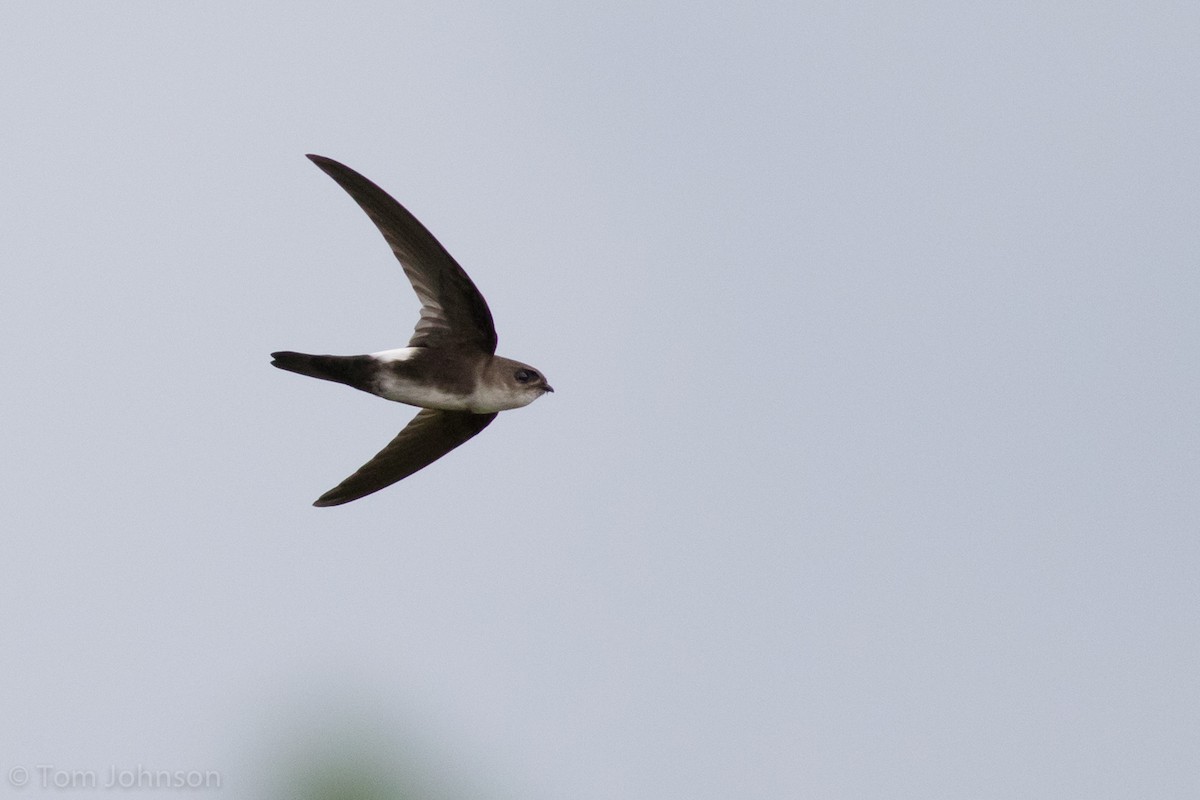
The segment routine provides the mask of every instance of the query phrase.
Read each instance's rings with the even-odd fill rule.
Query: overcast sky
[[[1200,5],[1183,3],[638,3],[6,3],[0,9],[4,391],[0,392],[0,796],[59,796],[55,775],[95,777],[71,796],[101,794],[112,769],[218,773],[222,785],[199,796],[285,798],[343,778],[401,793],[414,772],[452,797],[605,799],[1182,798],[1200,794],[1200,46]],[[491,304],[503,354],[537,366],[557,392],[500,418],[479,438],[393,488],[340,508],[309,505],[395,436],[413,409],[269,367],[271,350],[353,354],[404,346],[417,319],[418,301],[374,226],[343,191],[303,155],[335,157],[380,184],[422,220],[467,270]]]

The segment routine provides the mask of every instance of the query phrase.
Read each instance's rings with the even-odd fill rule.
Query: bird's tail
[[[350,356],[312,355],[288,351],[272,352],[272,365],[284,370],[312,377],[346,384],[365,391],[370,391],[377,371],[377,363],[369,356]]]

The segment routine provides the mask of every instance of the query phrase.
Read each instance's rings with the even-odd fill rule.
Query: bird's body
[[[489,309],[467,274],[411,214],[373,183],[343,165],[320,156],[308,156],[354,198],[380,230],[403,267],[422,304],[420,319],[407,347],[354,356],[313,355],[284,351],[273,353],[273,366],[312,377],[342,383],[378,396],[423,409],[389,445],[355,473],[315,502],[315,506],[338,505],[375,492],[421,469],[481,431],[500,411],[523,407],[552,389],[537,369],[494,354],[497,339]]]
[[[273,353],[273,365],[292,372],[346,384],[389,400],[423,408],[484,414],[519,408],[529,404],[540,395],[521,389],[514,391],[506,378],[520,369],[532,370],[527,365],[497,356],[456,354],[449,359],[435,348],[409,347],[360,356],[310,355],[285,351]]]

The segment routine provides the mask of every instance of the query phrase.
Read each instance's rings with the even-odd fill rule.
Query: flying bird
[[[332,178],[356,201],[378,228],[404,270],[421,303],[420,318],[406,347],[359,356],[311,355],[288,351],[272,352],[273,365],[284,370],[339,383],[421,409],[406,427],[381,451],[349,477],[315,501],[317,507],[340,505],[376,492],[420,470],[479,433],[494,420],[499,411],[523,407],[553,389],[539,371],[526,364],[495,355],[497,336],[489,308],[467,273],[415,217],[379,187],[355,171],[331,159],[316,155],[307,157]]]

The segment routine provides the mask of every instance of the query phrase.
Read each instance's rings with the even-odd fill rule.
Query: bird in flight
[[[366,355],[311,355],[288,351],[272,352],[273,365],[284,370],[336,382],[421,409],[408,425],[381,451],[349,477],[314,501],[317,507],[341,505],[375,492],[419,471],[480,432],[493,421],[499,411],[522,407],[553,390],[539,371],[525,364],[495,355],[497,337],[488,305],[464,270],[419,221],[387,193],[355,171],[331,159],[314,154],[307,157],[332,178],[356,201],[378,228],[404,270],[421,303],[420,316],[408,346]]]

